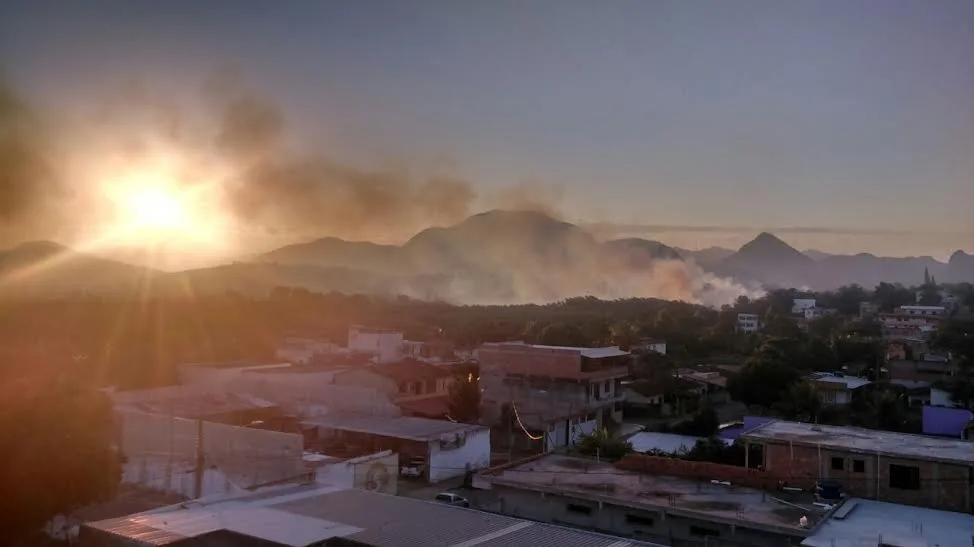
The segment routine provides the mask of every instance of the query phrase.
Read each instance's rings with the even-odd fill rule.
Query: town
[[[938,285],[929,279],[914,288],[884,284],[869,292],[856,285],[819,293],[779,290],[717,310],[667,301],[576,299],[546,306],[459,308],[439,304],[279,290],[268,299],[244,302],[258,325],[261,309],[279,328],[265,351],[223,330],[234,357],[174,363],[170,375],[159,362],[158,378],[134,378],[123,361],[100,363],[117,383],[98,392],[109,404],[100,415],[88,407],[86,420],[109,420],[121,462],[119,487],[96,502],[58,515],[46,523],[47,535],[97,547],[154,543],[246,538],[269,545],[386,545],[391,537],[408,537],[423,545],[526,544],[553,537],[578,545],[805,545],[852,545],[866,537],[882,545],[953,544],[971,537],[974,446],[972,286]],[[194,332],[174,303],[155,303],[174,331],[162,341],[169,347],[186,346]],[[369,324],[349,322],[342,336],[313,335],[316,328],[334,332],[342,326],[338,316],[372,320]],[[102,300],[73,302],[77,311],[108,305]],[[229,297],[204,304],[212,309],[233,304]],[[316,309],[331,310],[327,319],[315,319]]]

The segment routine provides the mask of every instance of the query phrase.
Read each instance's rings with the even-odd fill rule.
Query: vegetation
[[[11,541],[33,537],[44,524],[59,513],[67,515],[83,505],[113,498],[121,477],[121,457],[113,447],[116,440],[116,430],[111,403],[106,395],[89,387],[76,375],[63,373],[48,379],[23,379],[4,384],[2,391],[3,410],[0,414],[0,443],[4,448],[0,453],[0,480],[4,485],[4,495],[0,503],[5,539]]]
[[[454,420],[464,423],[475,423],[479,422],[480,412],[481,394],[478,380],[473,371],[465,371],[454,378],[451,388],[448,402],[449,408],[449,416]]]
[[[609,459],[617,459],[632,451],[632,445],[626,441],[613,438],[606,428],[599,428],[581,439],[578,444],[578,449],[582,454]]]

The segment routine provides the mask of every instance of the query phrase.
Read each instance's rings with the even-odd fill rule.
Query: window
[[[860,473],[865,473],[865,460],[858,460],[853,460],[853,472]]]
[[[590,515],[592,512],[592,508],[584,505],[574,504],[569,503],[566,506],[567,511],[569,512],[587,515]]]
[[[654,525],[654,521],[652,518],[644,516],[632,514],[625,514],[625,523],[637,526],[651,527]]]
[[[719,537],[719,531],[703,527],[690,525],[689,530],[690,536],[699,537]]]
[[[831,457],[831,469],[840,471],[844,470],[844,459],[840,457]]]
[[[919,468],[914,466],[908,466],[889,464],[889,487],[892,488],[907,490],[920,490],[920,485]]]

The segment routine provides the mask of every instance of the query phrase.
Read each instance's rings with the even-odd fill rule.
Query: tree
[[[3,403],[0,415],[0,472],[4,495],[0,500],[5,539],[30,536],[57,514],[69,514],[81,506],[114,498],[121,476],[121,456],[114,447],[117,440],[117,430],[111,403],[105,394],[87,387],[77,379],[62,375],[51,380],[21,380],[8,383],[0,394]]]
[[[881,311],[886,312],[891,312],[897,307],[910,304],[915,301],[915,293],[909,289],[900,284],[894,284],[882,282],[874,290],[873,302],[880,306]]]
[[[598,428],[590,434],[583,437],[578,443],[579,451],[583,454],[613,459],[620,458],[633,450],[631,443],[623,440],[612,438],[606,428]]]
[[[465,374],[461,374],[455,377],[451,387],[448,401],[449,415],[454,420],[464,423],[478,423],[480,415],[481,394],[478,379],[472,371]]]
[[[818,391],[812,383],[807,381],[799,381],[790,386],[785,396],[775,404],[773,408],[777,414],[786,419],[807,422],[817,422],[823,408]]]
[[[748,405],[757,405],[765,407],[771,407],[779,400],[791,385],[799,380],[800,376],[797,370],[787,364],[786,356],[780,344],[773,340],[769,340],[758,349],[746,362],[739,373],[728,380],[727,388],[732,398]]]
[[[715,410],[710,406],[704,406],[688,420],[677,424],[672,429],[673,432],[678,434],[701,437],[709,437],[715,435],[719,428],[719,418]]]

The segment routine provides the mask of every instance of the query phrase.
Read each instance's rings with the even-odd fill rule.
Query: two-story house
[[[485,416],[500,419],[505,407],[509,408],[524,427],[544,437],[547,449],[572,444],[604,423],[606,419],[621,420],[622,380],[628,375],[629,353],[617,347],[590,348],[532,345],[521,342],[486,343],[477,350],[481,376],[482,402]]]
[[[337,385],[352,387],[373,389],[385,395],[402,411],[403,415],[441,419],[446,417],[449,411],[449,397],[454,375],[451,369],[413,360],[403,360],[393,363],[355,367],[336,374],[333,381]]]

